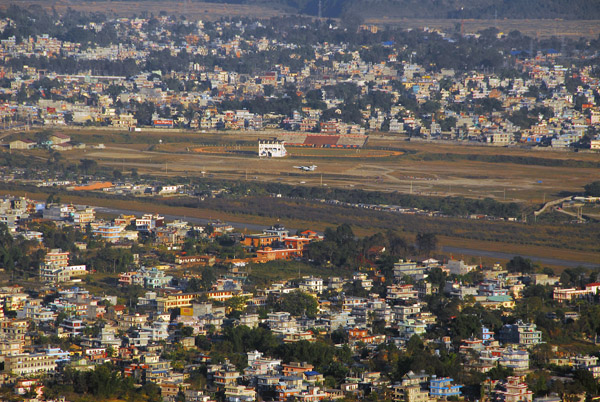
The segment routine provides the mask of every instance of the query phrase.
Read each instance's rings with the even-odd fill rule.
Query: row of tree
[[[123,399],[128,400],[142,400],[150,402],[158,402],[162,401],[161,392],[160,387],[154,383],[148,382],[140,388],[136,386],[133,378],[123,376],[121,370],[111,364],[103,364],[90,371],[80,371],[73,369],[66,369],[62,374],[47,378],[44,390],[44,396],[49,399],[55,399],[59,397],[74,394],[88,396],[95,400]]]

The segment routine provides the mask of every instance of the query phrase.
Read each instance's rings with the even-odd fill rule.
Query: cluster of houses
[[[186,277],[179,277],[178,285],[174,285],[164,267],[143,268],[120,274],[118,282],[120,287],[139,286],[148,289],[144,295],[124,305],[113,295],[96,296],[81,287],[70,287],[73,281],[53,281],[53,286],[40,289],[35,295],[18,285],[0,288],[1,311],[12,311],[11,317],[3,316],[0,322],[0,356],[4,361],[3,381],[16,385],[15,392],[42,391],[40,376],[70,368],[89,371],[99,364],[112,361],[137,381],[152,381],[160,386],[164,400],[174,400],[183,391],[187,400],[212,401],[211,394],[193,389],[187,381],[186,370],[177,370],[160,355],[166,343],[179,343],[188,350],[195,348],[195,335],[209,335],[230,326],[265,327],[284,342],[315,341],[319,331],[325,333],[342,330],[347,336],[347,344],[355,353],[365,347],[373,353],[379,346],[390,342],[402,349],[414,335],[423,335],[437,324],[437,318],[428,311],[423,299],[437,290],[424,280],[431,268],[439,268],[457,278],[482,268],[454,260],[444,263],[431,259],[422,262],[400,261],[394,267],[395,284],[388,286],[385,300],[374,293],[366,297],[347,296],[343,293],[344,286],[353,283],[369,291],[381,277],[359,271],[349,278],[304,276],[300,280],[276,282],[250,293],[244,289],[245,277],[237,267],[231,267],[227,275],[216,280],[208,292],[183,292]],[[384,388],[398,402],[436,401],[461,396],[461,387],[452,378],[409,372],[397,383],[391,383],[385,373],[366,371],[348,376],[337,388],[325,387],[323,375],[312,364],[271,358],[257,351],[247,353],[247,367],[241,371],[229,362],[212,363],[209,355],[200,355],[200,361],[206,364],[209,389],[222,391],[227,401],[252,401],[267,397],[277,401],[299,400],[318,401],[363,394]],[[533,395],[521,378],[531,371],[528,350],[544,342],[542,333],[533,323],[518,322],[504,325],[497,333],[484,326],[476,337],[461,340],[459,347],[448,336],[437,340],[440,345],[459,353],[467,369],[485,373],[498,366],[513,370],[514,377],[487,383],[488,397],[501,401],[533,401]],[[510,274],[498,265],[482,271],[486,279],[477,286],[464,286],[450,280],[442,290],[447,296],[460,298],[468,303],[483,302],[498,295],[518,300],[524,284],[558,284],[558,278],[542,274]],[[268,298],[278,298],[297,290],[312,295],[319,301],[317,317],[295,316],[283,311],[268,312],[264,318],[251,309],[266,306]],[[596,378],[600,377],[600,367],[596,356],[574,356],[553,359],[554,364],[589,370]],[[31,324],[39,331],[72,341],[69,350],[32,344]],[[286,239],[285,228],[276,226],[268,229],[268,233],[247,237],[245,241],[256,246]],[[47,254],[43,267],[68,266],[68,253],[53,249]],[[242,299],[248,310],[236,318],[230,318],[226,301],[234,297]],[[374,332],[373,321],[383,321],[385,327],[397,330],[397,337]],[[511,305],[491,304],[486,308],[510,310]],[[417,285],[405,284],[406,277],[411,277]],[[188,334],[181,333],[182,326],[190,329]]]
[[[178,127],[200,130],[263,130],[272,128],[337,135],[363,135],[368,131],[382,130],[431,139],[461,140],[504,146],[518,142],[564,148],[580,141],[590,128],[600,125],[600,110],[595,95],[599,85],[590,65],[574,71],[557,63],[558,52],[541,53],[529,58],[515,60],[515,67],[524,74],[518,77],[505,78],[493,73],[458,74],[449,69],[432,72],[411,60],[403,60],[392,42],[382,44],[390,50],[388,58],[379,63],[362,60],[361,52],[343,44],[325,42],[313,46],[314,58],[305,60],[301,67],[282,64],[272,65],[267,71],[245,74],[192,62],[180,72],[145,71],[131,76],[102,76],[89,73],[63,74],[28,66],[20,70],[0,69],[0,76],[11,84],[0,89],[7,100],[0,108],[0,120],[4,122],[35,122],[50,126],[73,124],[107,125],[119,129],[138,129],[142,125],[163,129]],[[131,27],[148,27],[148,18],[121,18],[101,23],[88,23],[82,29],[97,31],[107,23],[114,24],[125,38],[120,44],[84,46],[43,35],[18,40],[12,36],[0,42],[0,57],[9,58],[25,55],[51,58],[60,55],[86,61],[105,60],[131,60],[141,66],[152,52],[169,52],[173,57],[184,53],[191,56],[242,57],[274,51],[292,52],[291,59],[304,58],[295,52],[299,45],[280,39],[256,38],[243,30],[262,26],[260,22],[247,23],[226,21],[216,22],[211,31],[200,21],[174,21],[167,17],[160,17],[154,31],[132,30]],[[243,109],[230,110],[220,106],[225,101],[252,101],[259,97],[271,98],[273,90],[284,88],[288,84],[294,84],[305,104],[307,92],[320,88],[325,109],[335,110],[337,117],[325,116],[322,109],[305,105],[289,114],[258,113]],[[361,96],[371,93],[391,94],[392,103],[390,108],[368,103],[360,111],[360,121],[348,122],[343,119],[344,101],[325,88],[342,82],[356,84]],[[15,99],[23,87],[29,87],[43,78],[58,84],[44,90],[40,99],[23,104]],[[402,104],[399,88],[410,92],[420,106],[428,101],[439,102],[440,108],[436,113],[420,114]],[[548,109],[552,116],[540,114],[538,120],[524,126],[511,121],[510,115],[520,110]],[[157,38],[182,23],[192,32],[179,44]],[[150,118],[142,121],[131,101],[153,103],[159,109]],[[492,100],[501,106],[491,111],[476,111],[460,106],[484,99]],[[21,149],[33,146],[31,139],[22,139],[12,145]],[[239,34],[225,40],[220,36],[225,29],[239,30]],[[51,141],[54,149],[70,149],[74,144]],[[582,85],[567,89],[566,82],[576,76]],[[532,87],[546,89],[543,97],[529,91]],[[591,139],[591,149],[600,149],[600,138]],[[5,27],[15,25],[14,21],[5,18],[2,22]],[[172,86],[173,80],[197,85]],[[443,37],[448,36],[443,32],[435,32]]]
[[[194,225],[178,220],[166,222],[163,216],[156,214],[146,214],[139,216],[123,214],[111,220],[97,218],[95,207],[66,204],[36,202],[28,198],[8,196],[0,199],[0,223],[6,224],[9,231],[15,236],[22,236],[30,240],[43,241],[43,233],[28,228],[32,222],[51,221],[61,226],[71,226],[84,232],[89,231],[98,240],[118,246],[126,246],[138,241],[141,237],[150,238],[156,247],[165,247],[169,250],[180,251],[187,238],[198,235],[207,238],[214,238],[221,235],[231,235],[254,256],[243,260],[239,259],[234,263],[263,262],[282,259],[287,260],[303,257],[306,245],[314,241],[319,241],[324,238],[315,231],[307,230],[294,234],[281,225],[275,225],[265,229],[259,234],[232,235],[234,229],[231,225],[214,220],[207,225]],[[85,266],[69,266],[69,252],[56,249],[46,251],[44,263],[40,268],[40,277],[46,281],[55,283],[68,281],[73,277],[85,274]],[[178,252],[174,259],[174,265],[214,265],[217,260],[215,255],[197,255]],[[77,241],[76,248],[85,249],[87,244]],[[205,230],[210,226],[210,233]]]
[[[189,374],[197,365],[176,368],[161,355],[167,344],[179,344],[187,350],[196,350],[195,335],[212,336],[231,326],[265,327],[283,342],[313,342],[324,334],[342,331],[347,338],[346,344],[355,354],[365,349],[374,354],[380,345],[393,344],[402,350],[415,335],[423,337],[439,323],[437,317],[429,311],[425,299],[438,291],[467,305],[478,303],[488,309],[510,312],[528,285],[554,285],[554,298],[559,302],[568,302],[578,298],[591,298],[597,294],[600,284],[590,283],[582,290],[559,287],[559,278],[545,274],[510,273],[500,265],[486,268],[452,259],[446,262],[430,259],[419,262],[401,260],[394,264],[392,282],[386,285],[385,297],[373,292],[374,287],[385,283],[385,277],[374,271],[357,272],[348,277],[304,276],[294,280],[273,282],[262,288],[248,289],[244,260],[222,260],[217,256],[178,255],[178,263],[144,267],[135,259],[130,271],[120,273],[116,283],[122,289],[133,287],[146,289],[138,299],[122,300],[111,294],[99,295],[86,290],[81,278],[94,273],[84,265],[70,265],[70,251],[47,250],[39,268],[40,280],[47,285],[34,290],[15,285],[0,288],[0,357],[4,362],[3,382],[14,385],[15,392],[24,394],[34,390],[42,401],[43,375],[66,369],[90,370],[102,363],[113,362],[136,381],[158,383],[164,400],[173,401],[183,392],[187,400],[208,402],[214,400],[211,391],[221,391],[227,401],[251,401],[268,398],[279,401],[296,400],[317,401],[364,395],[383,388],[397,402],[435,401],[461,396],[461,385],[451,378],[410,372],[399,382],[392,383],[386,373],[369,371],[351,374],[334,388],[325,385],[324,377],[309,363],[276,359],[256,351],[247,353],[247,367],[242,370],[229,362],[212,362],[210,355],[199,354],[198,364],[207,364],[208,391],[195,389],[188,381]],[[486,385],[488,397],[501,401],[533,401],[533,396],[522,377],[531,372],[530,349],[547,341],[534,323],[517,321],[495,331],[483,325],[477,334],[458,343],[449,337],[428,341],[459,354],[466,369],[486,373],[497,367],[509,368],[514,376],[502,381],[489,381]],[[293,236],[283,226],[275,225],[258,234],[248,234],[239,238],[240,243],[259,254],[282,250],[281,258],[300,258],[302,246],[321,239],[320,234],[308,230]],[[318,305],[318,313],[313,317],[272,310],[261,316],[257,310],[267,308],[270,300],[277,300],[296,291],[313,296]],[[228,273],[216,279],[207,291],[188,291],[188,284],[194,277],[183,272],[201,264],[209,268],[217,262],[229,264]],[[165,228],[177,232],[184,226],[182,222],[165,222],[161,216],[149,214],[140,218],[119,216],[112,224],[125,226],[136,232],[148,232]],[[587,370],[596,378],[600,378],[600,367],[596,356],[555,354],[551,364]],[[35,333],[70,340],[68,350],[35,343]],[[35,206],[28,199],[4,199],[3,206],[36,213]],[[432,269],[440,269],[451,277],[442,287],[434,286],[427,278]],[[469,285],[460,280],[475,272],[481,273],[483,281]],[[56,216],[56,223],[74,224],[75,212]],[[99,240],[111,243],[115,240],[98,226],[93,229]],[[233,299],[242,302],[241,314],[231,316]],[[352,296],[344,292],[350,287],[363,289],[365,296]],[[394,336],[375,330],[375,321],[392,331]],[[79,229],[95,221],[91,214],[78,223]],[[223,224],[214,226],[213,231],[232,232],[232,228]],[[44,239],[42,234],[28,233],[32,239]],[[578,319],[577,312],[568,312],[570,319]],[[18,224],[13,233],[18,236],[20,228]]]

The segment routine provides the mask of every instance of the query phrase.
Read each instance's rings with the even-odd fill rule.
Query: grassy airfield
[[[285,158],[261,159],[257,158],[257,139],[272,137],[277,133],[253,133],[225,132],[213,133],[171,132],[147,130],[135,133],[110,130],[86,129],[64,131],[75,141],[86,143],[86,149],[61,152],[63,162],[77,164],[82,159],[93,159],[101,166],[127,173],[136,168],[139,174],[163,178],[167,183],[174,178],[205,178],[254,182],[274,182],[302,186],[385,191],[436,197],[459,196],[470,198],[493,198],[501,202],[518,202],[531,212],[543,202],[562,197],[566,194],[583,192],[583,185],[598,179],[600,168],[600,155],[593,153],[577,153],[527,149],[415,142],[400,136],[372,135],[365,149],[355,150],[303,148],[288,147],[289,156]],[[359,236],[393,228],[405,232],[409,239],[421,230],[438,232],[441,245],[594,263],[600,262],[600,249],[597,241],[600,231],[600,223],[577,225],[545,220],[536,225],[517,223],[393,216],[375,212],[314,204],[308,201],[280,201],[271,212],[254,208],[251,200],[213,200],[194,207],[167,205],[168,201],[130,200],[107,199],[93,193],[62,195],[63,200],[77,203],[192,217],[213,218],[251,224],[267,224],[277,220],[290,227],[322,229],[350,220]],[[22,151],[26,157],[44,159],[50,155],[46,150]],[[316,171],[301,171],[293,166],[317,165]],[[7,137],[4,142],[14,138],[32,138],[32,133]],[[41,190],[36,198],[43,199],[47,194]],[[600,212],[596,206],[586,213]],[[469,254],[460,254],[462,258],[469,259]],[[15,189],[2,191],[15,194]]]

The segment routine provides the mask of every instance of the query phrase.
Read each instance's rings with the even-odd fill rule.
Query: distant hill
[[[321,0],[321,13],[323,17],[340,17],[347,13],[356,14],[364,18],[434,18],[511,19],[600,19],[600,0]],[[204,0],[209,2],[222,3],[271,5],[276,4],[304,14],[317,15],[319,0]]]

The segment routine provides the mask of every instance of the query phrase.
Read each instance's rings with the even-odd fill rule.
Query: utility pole
[[[497,20],[497,9],[493,10],[495,11],[494,24],[496,29],[498,29]]]
[[[464,13],[464,7],[461,7],[460,11],[461,19],[460,33],[461,37],[464,37],[464,16],[463,11]]]

